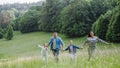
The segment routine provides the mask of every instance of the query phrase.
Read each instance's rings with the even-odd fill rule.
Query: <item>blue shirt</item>
[[[73,53],[76,53],[76,49],[80,49],[80,48],[74,45],[72,45]],[[65,50],[67,51],[68,49],[70,54],[71,52],[70,46],[71,48],[71,46],[69,45]]]
[[[63,47],[64,43],[60,37],[55,37],[57,38],[52,37],[49,42],[50,48],[53,49],[53,43],[55,38],[56,40],[56,49],[61,49],[61,44]]]

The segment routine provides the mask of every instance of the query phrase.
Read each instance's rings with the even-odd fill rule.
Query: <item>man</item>
[[[49,44],[51,49],[53,53],[53,54],[55,57],[55,58],[57,62],[59,60],[58,55],[59,57],[59,52],[61,48],[62,45],[62,49],[63,51],[64,43],[60,37],[59,38],[57,32],[54,32],[53,36],[50,40],[48,44],[49,47]]]

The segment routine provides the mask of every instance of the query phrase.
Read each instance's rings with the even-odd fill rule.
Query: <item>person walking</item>
[[[89,56],[88,61],[92,58],[93,58],[95,53],[97,42],[99,41],[106,44],[110,44],[109,43],[101,39],[94,35],[93,31],[91,31],[88,35],[88,36],[87,40],[83,43],[81,47],[83,48],[83,46],[87,43],[89,45],[88,50],[88,54]]]
[[[57,32],[54,32],[53,36],[50,40],[48,44],[49,47],[50,45],[50,49],[51,49],[56,61],[59,61],[59,56],[58,58],[59,54],[59,51],[62,49],[63,51],[64,46],[64,42],[62,40],[58,35]],[[62,47],[62,48],[61,48],[61,47]]]
[[[70,50],[69,51],[69,55],[71,59],[71,60],[76,62],[77,54],[76,56],[77,49],[79,49],[81,48],[77,46],[72,42],[74,41],[70,40],[70,44],[68,46],[64,51]]]

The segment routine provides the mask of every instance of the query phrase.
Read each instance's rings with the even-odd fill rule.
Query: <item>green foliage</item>
[[[4,33],[0,32],[0,39],[3,38],[3,34]]]
[[[7,40],[11,40],[13,37],[13,27],[10,25],[9,24],[6,30],[5,39]]]
[[[90,29],[89,27],[88,29],[86,24],[89,22],[86,22],[90,19],[87,17],[88,11],[88,9],[87,11],[89,4],[85,1],[81,1],[77,2],[74,2],[68,6],[63,9],[61,18],[62,20],[62,28],[61,32],[62,32],[71,37],[82,36],[86,34],[86,32]]]
[[[0,39],[3,38],[3,30],[1,26],[0,27]]]
[[[103,39],[105,39],[109,41],[116,42],[120,42],[120,30],[119,32],[120,28],[119,30],[120,24],[120,14],[119,5],[117,6],[113,9],[109,11],[103,15],[101,15],[95,23],[94,23],[92,28],[96,35]]]
[[[114,11],[112,15],[112,17],[110,21],[109,28],[106,35],[107,40],[115,42],[120,42],[120,12],[119,7],[116,7],[115,10],[112,11]]]
[[[38,21],[40,16],[39,11],[35,10],[30,10],[22,16],[21,15],[20,20],[18,19],[19,26],[19,30],[23,33],[31,32],[36,31],[38,31],[39,30],[38,25]],[[17,21],[16,24],[17,26]],[[39,7],[39,6],[38,5],[38,7]]]
[[[15,19],[12,24],[13,28],[15,31],[19,30],[19,25],[20,17],[16,19]]]
[[[96,35],[102,39],[106,39],[105,36],[106,38],[106,34],[108,29],[108,25],[110,21],[108,20],[110,20],[112,15],[112,11],[109,11],[105,14],[100,16],[98,19],[93,25],[92,29]]]
[[[50,32],[55,31],[59,32],[61,28],[61,24],[60,13],[62,10],[64,6],[63,2],[60,0],[46,0],[46,4],[44,5],[42,10],[41,13],[41,17],[39,21],[39,29],[43,31],[47,31]]]
[[[113,23],[114,23],[113,26],[113,37],[112,37],[114,42],[120,42],[120,13],[116,13],[118,14],[115,16],[115,19]]]
[[[113,4],[115,0],[93,0],[89,3],[91,3],[91,8],[90,13],[94,15],[90,15],[91,17],[89,18],[93,20],[90,22],[94,22],[100,17],[98,16],[102,16],[100,15],[105,13],[110,9],[115,8],[110,4]]]
[[[61,32],[65,33],[66,34],[71,37],[75,37],[82,36],[86,35],[91,29],[91,27],[93,23],[100,15],[104,13],[109,9],[110,9],[110,8],[106,1],[102,0],[94,0],[89,2],[84,0],[77,0],[73,2],[69,5],[63,9],[61,17],[62,21],[61,19],[62,23],[62,28]]]
[[[14,21],[15,23],[13,25],[14,29],[17,30],[19,25],[19,30],[23,33],[31,32],[41,30],[41,31],[52,32],[58,32],[65,33],[67,36],[72,37],[77,37],[86,35],[91,29],[92,25],[97,19],[100,16],[108,11],[108,9],[112,9],[115,5],[116,7],[116,2],[113,0],[112,1],[110,0],[78,0],[46,0],[46,2],[40,6],[34,6],[29,9],[26,13]],[[106,31],[105,29],[104,33]],[[113,4],[114,2],[114,6]]]
[[[56,9],[55,11],[53,7],[55,6],[53,6],[55,1],[51,0],[46,0],[46,4],[42,7],[44,7],[41,12],[42,14],[41,13],[41,18],[39,22],[40,26],[40,30],[47,31],[51,31],[52,25],[53,25],[52,18],[55,14]]]

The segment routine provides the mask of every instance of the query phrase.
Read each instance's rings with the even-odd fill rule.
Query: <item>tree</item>
[[[14,31],[18,31],[19,29],[19,25],[20,17],[16,19],[15,19],[12,24],[13,28]]]
[[[71,4],[64,8],[62,12],[61,13],[62,28],[61,32],[62,32],[69,36],[70,37],[74,37],[83,36],[87,34],[91,29],[91,24],[92,26],[91,20],[89,16],[90,16],[89,14],[91,14],[90,11],[91,11],[91,7],[90,3],[84,0],[80,0],[79,2],[79,0],[75,0],[75,1],[71,3]],[[92,16],[93,16],[92,14],[91,17]]]
[[[39,29],[43,31],[52,32],[57,31],[55,32],[60,32],[62,25],[61,21],[62,23],[61,16],[61,12],[63,9],[65,7],[70,4],[70,0],[46,0],[46,4],[45,5],[44,4],[41,12],[41,16],[39,22]]]
[[[114,42],[120,42],[120,12],[119,14],[120,11],[116,14],[115,19],[113,23],[113,34],[112,38]]]
[[[92,25],[97,19],[97,17],[98,19],[100,15],[105,13],[109,10],[107,9],[111,9],[111,8],[107,1],[110,1],[108,0],[93,0],[89,1],[81,0],[74,0],[74,1],[70,3],[67,7],[65,7],[61,13],[62,28],[61,32],[62,32],[71,37],[74,37],[83,36],[87,34],[88,34],[88,33],[91,29]]]
[[[110,23],[109,19],[110,20],[112,15],[112,11],[110,9],[108,12],[103,15],[101,15],[93,25],[92,29],[97,36],[103,39],[106,39],[106,34],[108,29],[109,21]]]
[[[103,39],[105,39],[112,42],[120,42],[120,30],[119,32],[120,28],[119,30],[120,24],[119,26],[120,22],[119,23],[120,19],[120,12],[119,3],[114,9],[110,10],[106,13],[105,14],[100,16],[96,22],[94,23],[92,28],[96,35]]]
[[[1,27],[6,28],[7,26],[10,22],[10,15],[8,11],[1,11]]]
[[[29,10],[29,11],[24,14],[24,15],[20,17],[20,21],[18,18],[19,28],[19,30],[23,33],[33,32],[34,31],[38,31],[39,30],[38,25],[38,21],[40,17],[40,11],[34,10]],[[17,20],[16,23],[17,25]],[[38,7],[40,7],[39,5]]]
[[[114,11],[111,18],[108,30],[106,35],[106,39],[113,42],[120,42],[120,27],[119,29],[120,25],[120,14],[119,5],[112,11]]]
[[[7,40],[11,40],[13,37],[13,27],[10,25],[9,24],[6,30],[5,39]]]
[[[58,10],[57,7],[58,0],[46,0],[46,4],[44,5],[42,10],[41,13],[41,17],[39,21],[39,24],[40,30],[47,31],[49,32],[54,30],[53,27],[56,21],[56,17],[58,17],[56,15]],[[58,3],[58,5],[59,5],[59,4]]]
[[[3,38],[3,30],[1,26],[0,27],[0,39]]]

